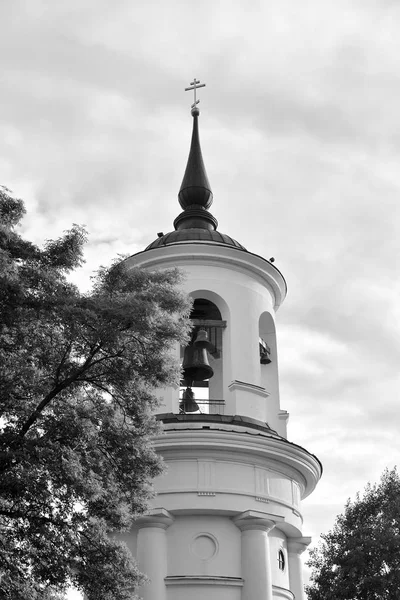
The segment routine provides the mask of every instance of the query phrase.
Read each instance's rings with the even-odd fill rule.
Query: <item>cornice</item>
[[[165,459],[179,458],[179,460],[192,459],[196,456],[200,457],[202,455],[213,456],[216,461],[220,457],[229,458],[263,465],[266,461],[278,471],[286,472],[300,484],[304,498],[311,494],[320,478],[322,473],[322,466],[318,459],[302,447],[285,440],[249,430],[241,431],[239,427],[230,427],[230,430],[216,429],[193,429],[184,424],[177,424],[175,428],[166,430],[164,435],[157,437],[154,442],[156,450],[164,455]]]
[[[158,268],[169,263],[184,267],[185,263],[198,264],[203,266],[215,264],[223,265],[232,270],[238,270],[247,274],[251,273],[270,289],[274,298],[274,309],[277,310],[285,298],[287,290],[286,282],[282,274],[272,263],[258,255],[227,246],[200,242],[170,244],[164,247],[140,252],[126,259],[127,264],[141,265],[147,268]]]
[[[166,585],[169,586],[183,585],[187,586],[189,585],[193,586],[200,585],[202,586],[207,585],[213,585],[235,587],[243,587],[245,581],[241,578],[218,576],[178,576],[167,576],[164,580]]]

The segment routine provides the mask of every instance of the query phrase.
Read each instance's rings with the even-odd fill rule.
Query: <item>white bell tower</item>
[[[321,465],[316,457],[286,438],[288,413],[280,408],[275,313],[285,297],[286,285],[282,274],[271,262],[248,251],[229,236],[217,231],[217,220],[207,211],[212,202],[212,194],[202,158],[198,129],[199,111],[195,103],[192,107],[193,132],[189,158],[179,195],[182,212],[174,221],[175,231],[159,237],[142,252],[127,259],[128,266],[140,266],[153,270],[179,266],[186,274],[184,289],[194,300],[192,315],[194,329],[192,348],[196,347],[198,332],[203,329],[208,333],[208,350],[196,353],[195,362],[206,358],[213,373],[209,380],[184,380],[182,387],[159,390],[162,403],[157,417],[163,424],[164,434],[155,440],[155,446],[167,464],[167,472],[155,482],[157,494],[148,515],[138,520],[127,541],[143,572],[148,575],[150,582],[137,592],[146,600],[304,600],[301,555],[311,540],[302,534],[301,500],[313,491],[321,475]],[[175,348],[186,364],[194,358],[186,349]]]

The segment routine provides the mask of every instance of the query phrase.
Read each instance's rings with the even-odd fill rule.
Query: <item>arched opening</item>
[[[285,571],[286,562],[284,553],[282,549],[281,548],[278,552],[278,564],[279,570],[284,571]]]
[[[259,338],[258,343],[259,347],[260,361],[260,365],[268,365],[272,363],[276,355],[275,350],[276,343],[275,342],[275,324],[270,312],[263,312],[259,319]]]
[[[222,353],[223,349],[222,336],[226,323],[222,318],[221,312],[216,304],[208,298],[195,297],[190,317],[193,324],[192,336],[189,345],[181,348],[181,354],[183,377],[181,381],[180,400],[180,413],[224,414],[224,403],[222,391]]]
[[[190,317],[191,319],[202,320],[222,320],[221,313],[219,309],[214,303],[207,299],[203,298],[196,298],[194,301],[193,306]]]
[[[260,374],[260,384],[268,393],[267,406],[267,420],[271,427],[280,432],[281,421],[279,416],[280,412],[279,391],[278,366],[276,332],[274,318],[269,312],[265,311],[260,315],[259,322],[259,339],[257,340],[259,348]]]

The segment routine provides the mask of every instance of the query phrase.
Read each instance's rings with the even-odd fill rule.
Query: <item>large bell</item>
[[[213,370],[209,364],[208,359],[207,351],[205,348],[201,348],[194,346],[187,346],[185,349],[182,367],[183,371],[183,377],[185,385],[191,387],[194,381],[203,381],[212,377],[213,375]]]
[[[208,340],[207,332],[204,330],[200,330],[197,335],[196,339],[193,344],[186,347],[184,351],[184,356],[182,365],[184,382],[188,387],[191,387],[194,381],[203,381],[212,377],[214,373],[213,370],[209,364],[207,350],[212,349],[212,345]]]
[[[204,348],[210,352],[215,349],[212,343],[208,340],[208,336],[207,331],[203,328],[198,331],[195,341],[194,340],[193,345],[197,347]]]
[[[181,413],[192,413],[200,410],[198,404],[196,403],[194,394],[191,388],[188,387],[184,390],[182,398],[180,402],[179,408]]]

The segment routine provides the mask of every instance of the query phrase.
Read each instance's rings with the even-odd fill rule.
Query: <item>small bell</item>
[[[261,348],[260,355],[260,363],[263,364],[269,364],[272,362],[270,357],[271,353],[271,351],[270,347],[266,344]]]
[[[184,390],[182,398],[180,402],[179,409],[180,413],[193,413],[200,410],[198,404],[196,403],[194,394],[191,388],[189,387]]]

